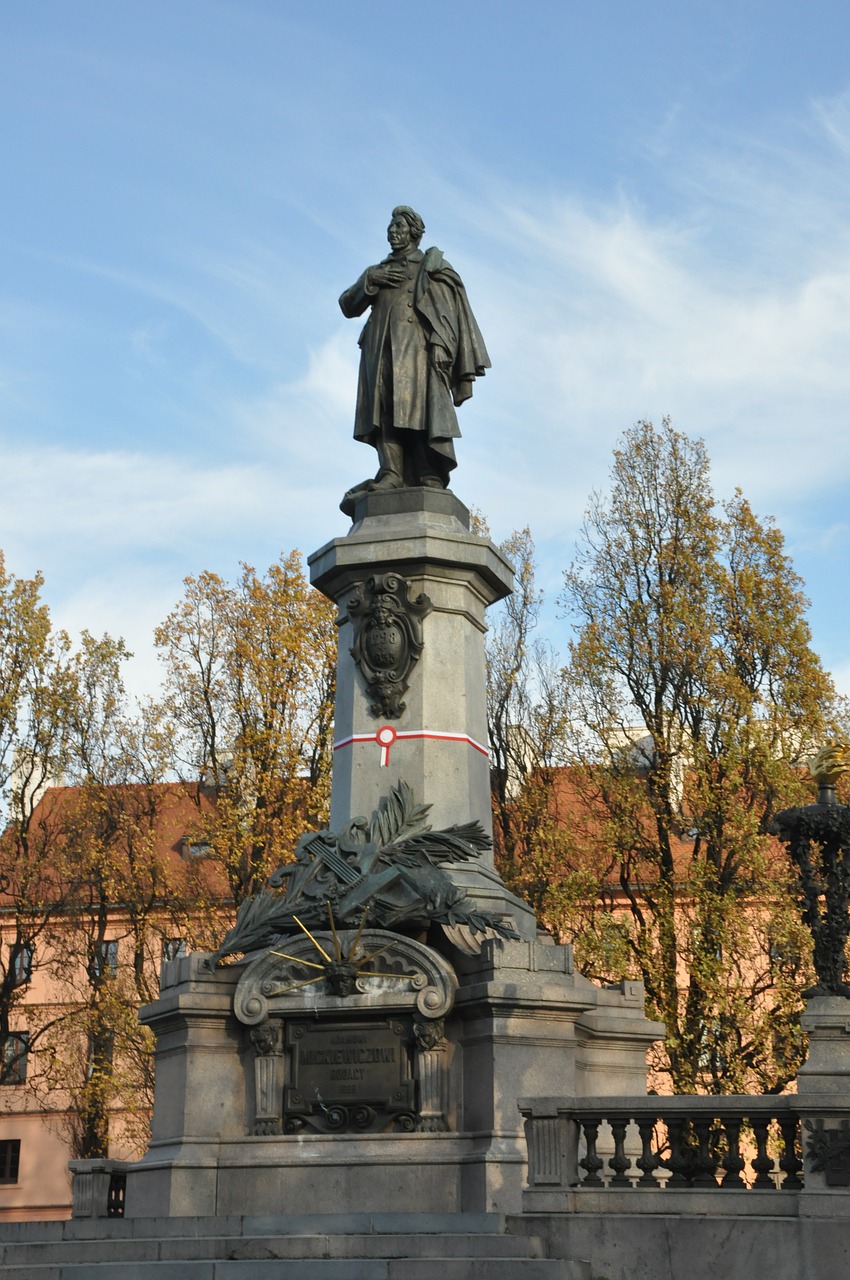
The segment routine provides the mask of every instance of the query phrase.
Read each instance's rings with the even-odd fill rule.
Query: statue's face
[[[408,248],[413,242],[410,224],[402,215],[396,215],[390,222],[387,233],[387,238],[393,251],[402,251]]]

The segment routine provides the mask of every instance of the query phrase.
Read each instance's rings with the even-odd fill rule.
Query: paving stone
[[[367,1237],[330,1237],[326,1239],[330,1257],[357,1257],[406,1258],[414,1252],[416,1256],[434,1260],[457,1257],[469,1258],[490,1257],[496,1253],[507,1258],[524,1258],[546,1256],[543,1241],[532,1237],[494,1236],[490,1234],[458,1235],[428,1235],[404,1236],[399,1234]]]
[[[380,1234],[396,1232],[420,1235],[431,1232],[441,1234],[501,1233],[504,1229],[504,1215],[495,1213],[425,1214],[371,1214],[372,1231]]]
[[[59,1266],[32,1266],[8,1268],[0,1265],[0,1276],[7,1277],[11,1280],[61,1280],[61,1274]],[[130,1278],[125,1274],[125,1280]]]
[[[58,1273],[58,1280],[214,1280],[216,1264],[212,1261],[195,1261],[178,1263],[148,1262],[87,1263],[62,1266]],[[13,1271],[11,1280],[26,1280],[23,1275]],[[279,1265],[276,1280],[283,1280]],[[43,1280],[34,1276],[31,1280]]]
[[[161,1255],[159,1242],[155,1240],[128,1240],[124,1242],[90,1240],[38,1241],[23,1242],[6,1246],[2,1260],[6,1266],[21,1265],[37,1266],[42,1265],[61,1265],[79,1262],[93,1263],[115,1261],[121,1258],[139,1262],[158,1261]],[[195,1241],[196,1255],[198,1245]]]
[[[389,1263],[388,1280],[434,1280],[436,1274],[443,1280],[566,1280],[563,1262],[554,1260],[506,1258],[493,1256],[474,1259],[440,1259],[438,1265],[434,1259],[412,1258],[393,1260]]]
[[[241,1221],[241,1230],[243,1235],[304,1235],[317,1232],[325,1234],[464,1234],[499,1233],[504,1229],[504,1216],[496,1213],[347,1213],[341,1214],[310,1214],[245,1216]]]
[[[389,1263],[385,1260],[361,1259],[310,1259],[288,1261],[283,1268],[280,1262],[248,1261],[220,1261],[215,1264],[214,1280],[389,1280]],[[174,1280],[184,1280],[182,1272],[175,1275]],[[99,1276],[92,1275],[92,1280],[100,1280]],[[428,1280],[434,1280],[433,1269]]]

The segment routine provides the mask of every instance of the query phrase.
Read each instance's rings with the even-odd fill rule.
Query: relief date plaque
[[[284,1130],[291,1133],[309,1127],[322,1132],[374,1132],[390,1127],[413,1130],[417,1123],[414,1079],[412,1073],[412,1030],[409,1018],[336,1023],[288,1022],[287,1029],[288,1082],[284,1091]]]

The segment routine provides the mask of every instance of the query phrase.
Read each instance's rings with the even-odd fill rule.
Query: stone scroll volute
[[[311,936],[288,937],[259,956],[239,979],[234,996],[234,1014],[242,1024],[256,1028],[270,1017],[302,1015],[305,1010],[343,1015],[348,1013],[408,1011],[428,1020],[442,1019],[452,1010],[458,980],[451,964],[435,950],[411,939],[381,929],[339,930],[335,935],[322,931]],[[353,981],[347,994],[340,994],[335,972],[341,963],[351,964]],[[340,958],[325,963],[323,955],[336,957],[337,947]]]

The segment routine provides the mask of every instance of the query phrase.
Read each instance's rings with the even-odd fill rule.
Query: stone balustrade
[[[528,1205],[532,1204],[535,1192],[612,1192],[739,1191],[798,1192],[803,1188],[802,1171],[800,1100],[796,1095],[768,1096],[730,1095],[720,1096],[670,1096],[602,1097],[520,1099],[519,1106],[525,1120],[528,1155]]]
[[[126,1186],[129,1163],[113,1159],[100,1158],[70,1160],[68,1166],[72,1176],[73,1218],[123,1218]]]

